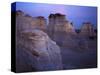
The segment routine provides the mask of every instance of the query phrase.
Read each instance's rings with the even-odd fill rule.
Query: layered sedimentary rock
[[[46,31],[46,29],[47,24],[46,20],[43,16],[40,16],[36,17],[36,24],[38,25],[39,29],[44,30],[42,31]]]
[[[43,19],[45,18],[41,16],[37,17],[34,18],[28,15],[25,15],[22,11],[18,11],[16,14],[16,68],[17,72],[34,71],[51,70],[57,70],[62,69],[62,62],[60,50],[59,46],[56,45],[56,42],[52,41],[45,32],[42,31],[45,30],[46,19]]]
[[[16,28],[22,31],[22,30],[31,29],[39,29],[45,31],[46,31],[46,19],[45,18],[41,16],[35,17],[33,17],[29,16],[31,15],[25,14],[21,11],[16,11],[16,25],[17,27]]]
[[[58,13],[56,14],[50,14],[49,16],[49,20],[48,33],[51,38],[55,41],[58,43],[56,44],[62,45],[66,45],[67,48],[67,44],[69,46],[70,45],[71,47],[73,43],[74,44],[75,43],[73,37],[76,36],[76,33],[74,28],[72,24],[67,20],[66,19],[65,15],[63,15]]]
[[[16,57],[17,65],[21,65],[17,67],[20,67],[18,68],[17,69],[17,70],[23,67],[27,66],[33,69],[33,71],[35,70],[39,71],[44,70],[57,70],[62,69],[62,61],[61,56],[60,49],[56,44],[56,43],[49,38],[47,34],[42,31],[38,30],[27,30],[25,31],[24,31],[17,35],[17,41],[16,39],[17,47],[17,51],[16,49],[17,53],[16,51],[17,55],[16,53],[17,56]],[[28,70],[27,68],[26,70]],[[23,69],[24,71],[24,68]]]
[[[73,24],[72,26],[70,22],[66,20],[65,15],[58,13],[55,14],[50,14],[49,17],[49,21],[48,28],[49,34],[51,37],[56,34],[54,33],[57,32],[63,32],[69,34],[76,34],[74,29]]]
[[[95,34],[94,29],[91,23],[90,22],[86,22],[82,24],[84,25],[81,27],[81,30],[80,35],[83,37],[92,37],[96,35],[96,32]]]

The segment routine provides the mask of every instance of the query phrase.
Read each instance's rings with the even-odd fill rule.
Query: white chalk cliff
[[[56,44],[56,43],[49,38],[47,34],[40,30],[27,30],[22,32],[21,32],[17,38],[16,43],[17,41],[17,47],[19,46],[23,49],[24,47],[24,51],[29,53],[28,54],[28,55],[22,58],[21,60],[22,60],[35,69],[39,71],[40,70],[53,70],[62,69],[62,61],[61,56],[60,49]],[[20,59],[20,57],[16,58],[19,59]],[[28,59],[29,61],[26,60]],[[20,64],[19,62],[18,64]],[[28,57],[30,58],[27,58]]]
[[[27,15],[26,15],[22,12],[17,12],[16,17],[16,29],[17,27],[16,32],[16,65],[17,65],[16,67],[17,71],[36,71],[53,70],[57,70],[62,69],[62,60],[59,46],[55,43],[57,42],[52,41],[47,34],[43,31],[45,28],[45,22],[46,24],[44,17],[39,16],[39,17],[32,18],[31,16]]]

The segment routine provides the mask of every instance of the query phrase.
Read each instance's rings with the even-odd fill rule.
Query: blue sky
[[[82,6],[78,6],[68,5],[50,4],[33,3],[17,2],[16,5],[16,10],[21,10],[26,13],[34,17],[39,16],[44,16],[47,20],[50,13],[61,13],[66,15],[66,19],[68,19],[71,23],[72,21],[75,27],[76,28],[80,28],[83,22],[91,22],[96,28],[97,24],[97,8],[96,7]]]

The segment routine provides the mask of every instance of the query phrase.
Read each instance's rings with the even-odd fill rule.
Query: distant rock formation
[[[66,20],[65,15],[58,13],[54,14],[50,14],[49,16],[49,20],[48,29],[51,34],[55,33],[53,32],[59,32],[57,31],[69,33],[71,34],[75,34],[75,31],[73,25],[72,26],[70,22]]]
[[[16,16],[21,16],[19,15],[24,16],[25,15],[23,11],[19,10],[15,12],[16,14]]]
[[[39,29],[45,31],[46,31],[46,27],[47,23],[46,25],[46,19],[45,18],[41,16],[35,17],[31,17],[30,15],[26,14],[23,12],[19,10],[20,11],[16,11],[16,25],[17,27],[16,28],[22,31],[27,29],[31,30],[29,29]]]
[[[81,28],[80,35],[83,37],[93,37],[97,34],[94,32],[94,29],[91,23],[90,22],[87,22],[83,23],[83,24]]]
[[[71,39],[73,36],[76,36],[76,33],[74,27],[73,26],[72,23],[69,22],[68,20],[66,20],[65,15],[59,13],[56,13],[56,14],[51,14],[49,15],[48,33],[50,37],[55,41],[56,41],[58,45],[59,44],[59,45],[63,45],[66,44],[66,43],[68,44],[69,43],[69,44],[73,42],[70,41],[70,43],[69,42],[67,43],[67,40],[69,40],[69,37],[71,36]],[[68,39],[67,38],[68,37]],[[66,43],[65,42],[66,42]]]

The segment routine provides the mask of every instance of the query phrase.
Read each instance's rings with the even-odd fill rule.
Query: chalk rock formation
[[[57,13],[55,14],[50,14],[49,17],[49,21],[48,28],[49,34],[51,37],[52,39],[54,35],[55,37],[56,32],[59,32],[57,33],[62,32],[69,34],[69,35],[74,34],[72,35],[76,34],[74,28],[69,21],[66,20],[65,15],[64,15]]]
[[[81,29],[80,35],[83,37],[92,37],[96,35],[94,31],[94,29],[91,23],[89,22],[85,22],[87,23],[83,23],[83,25]]]
[[[39,29],[45,31],[46,31],[46,19],[44,17],[40,16],[36,17],[31,17],[30,15],[23,13],[25,12],[20,11],[16,11],[16,25],[17,27],[16,28],[22,31],[24,30],[31,29]]]
[[[17,52],[16,56],[17,55],[16,59],[17,61],[17,65],[21,65],[17,67],[19,67],[19,68],[17,68],[19,71],[20,67],[24,67],[23,68],[22,70],[24,70],[25,66],[27,66],[33,69],[30,70],[34,71],[34,70],[38,71],[47,70],[57,70],[62,69],[62,61],[60,52],[60,48],[56,45],[56,43],[49,38],[47,34],[40,30],[36,30],[38,29],[34,30],[25,30],[21,32],[19,33],[21,34],[17,34],[17,39],[16,41],[17,45],[16,43],[17,47]],[[28,68],[25,69],[28,71]]]
[[[47,26],[46,20],[43,16],[39,16],[35,18],[37,19],[36,22],[37,26],[38,24],[39,29],[44,30],[45,32],[46,28],[46,24]]]
[[[49,15],[49,25],[48,25],[48,33],[50,37],[55,41],[56,41],[57,44],[59,45],[63,45],[67,43],[67,44],[69,43],[72,46],[73,42],[68,40],[73,40],[72,37],[76,36],[76,33],[74,28],[73,25],[69,21],[66,20],[65,15],[57,13],[56,14],[51,14]],[[70,37],[70,38],[69,38]],[[69,41],[69,42],[68,41]],[[65,42],[66,42],[66,43]],[[67,42],[68,42],[68,43]]]

